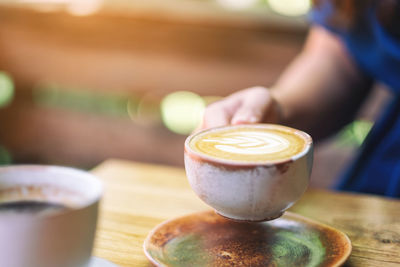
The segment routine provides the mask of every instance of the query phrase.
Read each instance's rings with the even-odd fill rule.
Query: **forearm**
[[[281,118],[283,123],[309,132],[316,138],[322,137],[330,134],[351,120],[362,102],[368,94],[370,83],[359,71],[351,60],[347,55],[344,46],[333,35],[320,28],[314,28],[311,32],[303,52],[293,61],[273,87],[272,93],[280,105],[282,114]]]

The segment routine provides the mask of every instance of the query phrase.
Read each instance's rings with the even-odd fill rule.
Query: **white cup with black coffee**
[[[185,168],[190,185],[196,194],[206,203],[215,209],[217,213],[228,218],[243,221],[260,221],[269,220],[280,217],[284,211],[294,204],[301,196],[308,186],[313,162],[313,143],[311,137],[303,131],[279,125],[269,124],[254,124],[219,127],[205,130],[192,135],[187,138],[185,144]]]
[[[63,167],[35,165],[19,165],[0,168],[0,266],[15,267],[81,267],[89,265],[95,234],[99,203],[103,190],[100,181],[91,174],[84,171]]]

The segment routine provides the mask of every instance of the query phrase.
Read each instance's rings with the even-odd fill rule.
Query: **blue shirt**
[[[394,197],[400,197],[400,37],[392,35],[381,26],[377,18],[373,7],[366,11],[358,27],[351,30],[345,30],[331,26],[328,22],[333,10],[331,4],[325,4],[311,12],[311,21],[326,28],[339,36],[345,45],[351,57],[361,71],[371,78],[387,85],[393,92],[393,96],[382,115],[376,122],[360,150],[353,165],[347,170],[338,184],[336,189],[376,194]]]

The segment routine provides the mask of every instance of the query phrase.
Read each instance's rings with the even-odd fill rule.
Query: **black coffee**
[[[63,205],[55,203],[38,201],[16,201],[10,202],[0,203],[0,215],[6,213],[10,213],[32,215],[40,215],[58,212],[67,210],[69,208]]]

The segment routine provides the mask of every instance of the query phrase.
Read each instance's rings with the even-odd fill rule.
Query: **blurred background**
[[[311,7],[310,0],[13,0],[0,0],[0,164],[19,163],[59,164],[89,169],[109,158],[117,158],[179,166],[183,166],[183,143],[186,137],[199,124],[205,105],[242,88],[257,85],[271,86],[285,67],[301,49],[308,30],[307,15]],[[317,145],[313,175],[313,186],[326,187],[333,183],[336,175],[350,160],[370,129],[379,107],[385,102],[388,92],[381,90],[373,93],[369,100],[368,109],[363,109],[356,121],[331,138]]]

